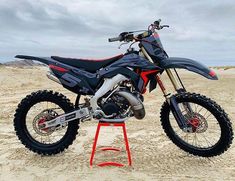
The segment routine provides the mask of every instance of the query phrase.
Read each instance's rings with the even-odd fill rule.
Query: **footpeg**
[[[114,114],[110,115],[106,115],[101,109],[97,109],[94,113],[93,116],[94,118],[99,120],[103,118],[108,119],[110,119],[116,115]]]

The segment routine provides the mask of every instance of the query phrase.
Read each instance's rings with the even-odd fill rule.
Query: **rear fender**
[[[50,64],[50,60],[49,62],[48,58],[44,57],[46,58],[42,57],[38,57],[23,55],[16,55],[15,58],[24,59],[31,60],[35,60],[43,63],[49,65]]]
[[[58,62],[49,57],[38,57],[23,55],[16,55],[15,58],[25,59],[29,60],[33,60],[38,61],[49,66],[50,70],[59,78],[65,73],[69,71],[69,70],[73,68],[73,67],[68,66],[64,64]]]
[[[100,80],[97,78],[96,73],[91,73],[81,69],[59,62],[55,60],[50,57],[38,57],[22,55],[17,55],[16,58],[34,60],[41,62],[48,65],[50,69],[53,73],[53,76],[57,76],[55,77],[58,78],[60,83],[67,89],[75,93],[86,95],[94,95],[94,87],[95,89]]]
[[[76,70],[77,68],[61,63],[55,60],[50,57],[38,57],[23,55],[16,55],[15,58],[25,59],[38,61],[49,66],[49,67],[53,73],[60,73],[62,74],[74,69]]]
[[[186,69],[190,71],[194,72],[203,76],[209,79],[214,80],[218,80],[218,78],[215,72],[211,69],[210,69],[204,65],[196,61],[190,59],[174,57],[170,57],[166,59],[165,59],[160,62],[160,67],[164,69],[175,68],[179,68]]]

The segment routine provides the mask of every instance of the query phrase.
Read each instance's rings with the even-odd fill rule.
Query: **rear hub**
[[[43,111],[35,117],[33,121],[33,128],[36,133],[42,136],[48,136],[52,134],[55,130],[55,127],[48,128],[44,128],[45,126],[45,122],[49,121],[53,119],[59,115],[53,110],[49,109]]]
[[[49,130],[49,128],[43,128],[45,125],[46,119],[45,118],[41,118],[38,122],[38,127],[43,131],[48,132]]]

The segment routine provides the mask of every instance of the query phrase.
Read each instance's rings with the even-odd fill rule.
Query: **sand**
[[[16,136],[13,127],[13,120],[14,112],[21,99],[31,92],[41,89],[48,89],[62,92],[74,102],[75,98],[74,94],[66,90],[58,84],[47,79],[46,75],[47,67],[25,68],[0,67],[0,155],[0,180],[163,180],[231,180],[235,180],[235,148],[233,144],[229,150],[220,156],[208,159],[190,155],[182,151],[171,142],[166,136],[160,124],[159,116],[160,108],[164,100],[159,88],[151,93],[146,93],[145,98],[145,105],[147,113],[146,117],[142,120],[131,119],[126,122],[133,162],[133,166],[120,168],[112,167],[101,168],[97,167],[89,168],[89,161],[93,140],[97,124],[96,121],[81,123],[79,133],[74,143],[63,153],[53,156],[40,156],[27,150],[20,142]],[[212,98],[223,107],[230,116],[232,123],[235,119],[235,69],[227,70],[215,70],[219,75],[220,81],[211,81],[195,74],[184,71],[180,71],[188,91],[200,93]],[[118,128],[103,128],[98,145],[113,145],[124,148],[121,132]],[[112,154],[97,152],[94,163],[112,159]],[[114,154],[114,160],[126,163],[126,156],[124,151],[118,154]],[[163,80],[168,80],[164,74]],[[166,81],[166,85],[169,85],[169,81]]]

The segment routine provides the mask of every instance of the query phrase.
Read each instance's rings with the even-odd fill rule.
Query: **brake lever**
[[[165,28],[169,28],[169,25],[161,25],[160,28],[161,29]]]

